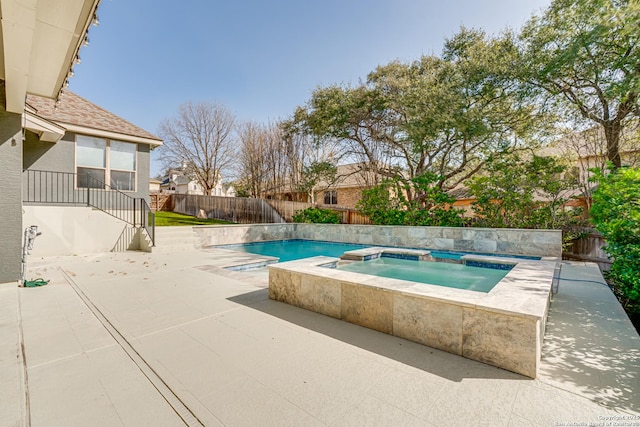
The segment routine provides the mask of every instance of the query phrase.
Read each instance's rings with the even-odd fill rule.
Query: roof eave
[[[41,141],[56,143],[64,136],[66,129],[63,127],[55,123],[38,116],[30,111],[25,111],[24,116],[24,128],[37,134]]]
[[[99,0],[67,0],[55,2],[44,2],[9,0],[0,0],[0,8],[2,19],[0,24],[1,62],[0,79],[5,80],[5,108],[7,112],[22,113],[25,105],[25,94],[30,93],[53,99],[57,97],[67,78],[98,6]],[[66,14],[60,14],[59,10],[64,10]]]
[[[135,135],[132,135],[115,132],[78,125],[73,124],[61,123],[61,125],[65,127],[67,131],[82,134],[83,134],[128,142],[147,144],[153,147],[161,146],[163,142],[161,139],[152,138]]]

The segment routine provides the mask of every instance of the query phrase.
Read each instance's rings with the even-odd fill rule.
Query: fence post
[[[152,212],[151,214],[152,226],[151,228],[152,232],[152,244],[155,248],[155,213]]]

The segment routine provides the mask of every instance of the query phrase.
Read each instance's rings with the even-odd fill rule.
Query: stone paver
[[[53,279],[49,286],[33,289],[16,289],[13,284],[0,285],[1,318],[2,356],[0,367],[1,390],[19,388],[19,365],[9,357],[17,353],[16,300],[20,294],[32,425],[182,425],[181,420],[68,284],[60,269],[64,270],[85,295],[204,425],[292,425],[551,426],[561,422],[590,423],[611,416],[640,415],[640,339],[610,292],[591,265],[570,262],[563,266],[559,291],[551,306],[539,378],[533,380],[487,365],[268,299],[265,273],[242,274],[218,269],[235,262],[231,253],[215,250],[147,254],[132,253],[52,258],[30,261],[33,275]],[[20,399],[0,400],[0,425],[21,425]]]

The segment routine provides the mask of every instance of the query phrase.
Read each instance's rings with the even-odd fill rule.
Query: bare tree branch
[[[161,151],[160,158],[166,168],[183,168],[186,174],[197,180],[207,194],[211,194],[211,190],[220,182],[223,175],[231,171],[236,158],[236,142],[234,133],[235,117],[227,108],[221,105],[203,102],[199,103],[188,102],[179,106],[178,113],[175,117],[166,119],[160,124],[159,133],[164,141]]]

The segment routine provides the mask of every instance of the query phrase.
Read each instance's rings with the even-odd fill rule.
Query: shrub
[[[386,181],[371,188],[362,191],[362,196],[356,205],[356,209],[362,214],[367,216],[372,223],[376,225],[402,225],[404,222],[404,217],[406,212],[401,209],[400,204],[397,199],[392,197],[393,185],[391,181]]]
[[[471,180],[469,186],[470,191],[477,198],[472,207],[478,218],[474,225],[482,227],[499,228],[558,229],[563,230],[563,247],[569,245],[584,232],[587,222],[582,216],[582,209],[565,209],[564,204],[568,201],[567,197],[576,190],[578,182],[578,177],[573,170],[568,170],[554,158],[537,156],[524,160],[514,153],[490,159],[485,168],[485,173]]]
[[[293,222],[300,223],[312,223],[335,224],[340,224],[340,214],[336,212],[330,210],[318,208],[308,208],[297,212],[292,218]]]
[[[362,197],[355,207],[370,219],[373,224],[380,225],[435,226],[462,226],[464,222],[461,210],[450,208],[455,200],[437,185],[440,180],[439,176],[429,173],[412,178],[408,183],[390,180],[386,181],[362,192]],[[413,194],[410,201],[405,195],[409,193]]]
[[[612,263],[608,278],[613,284],[614,290],[627,311],[631,313],[640,313],[640,168],[621,168],[615,169],[606,175],[594,169],[595,176],[598,186],[593,193],[593,206],[590,212],[592,220],[597,230],[601,232],[607,242],[605,249],[612,259]]]

